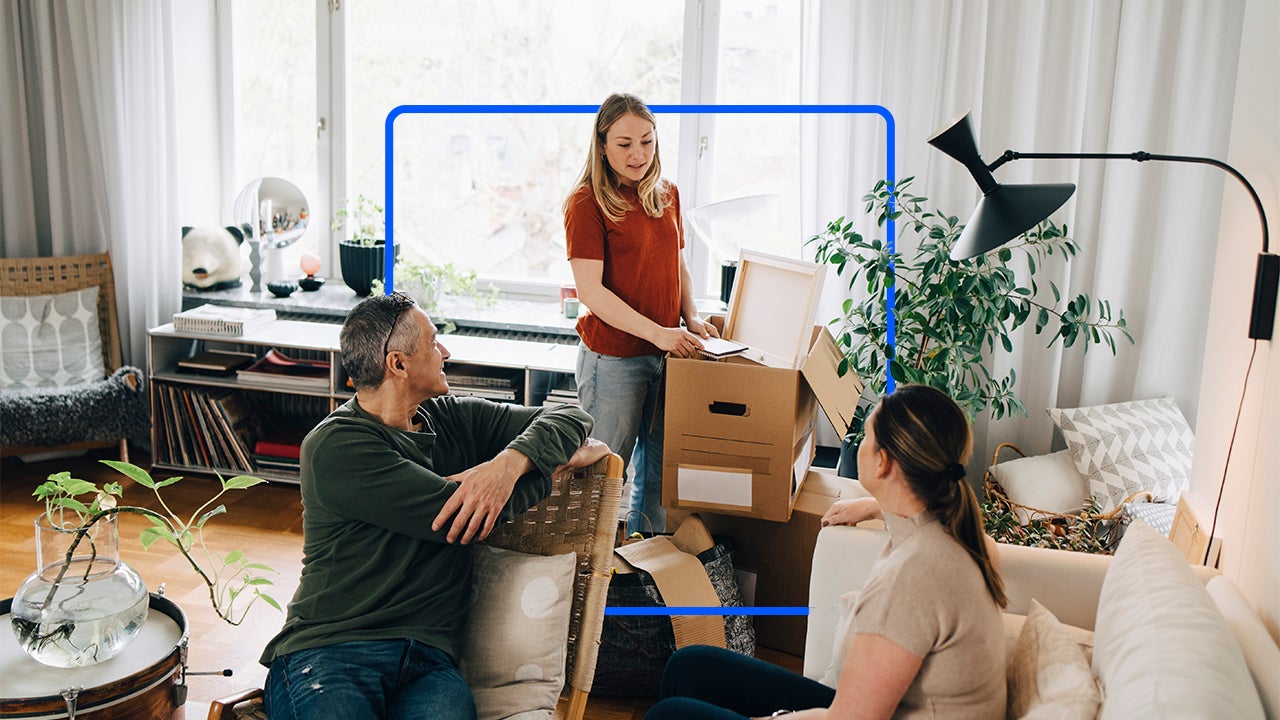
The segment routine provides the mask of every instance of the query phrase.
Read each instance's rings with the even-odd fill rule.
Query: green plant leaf
[[[155,489],[156,486],[149,473],[137,466],[130,463],[105,459],[99,461],[125,475],[137,483],[150,489]]]
[[[242,550],[236,549],[226,554],[222,561],[224,565],[230,565],[238,562],[242,559],[244,554]]]
[[[230,478],[223,483],[223,487],[228,490],[237,489],[242,489],[254,486],[265,482],[265,480],[257,477],[240,475]]]

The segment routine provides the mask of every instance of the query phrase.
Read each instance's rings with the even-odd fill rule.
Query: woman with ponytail
[[[659,700],[646,719],[767,717],[785,713],[789,718],[1003,718],[1006,696],[1001,610],[1007,602],[997,568],[997,545],[983,533],[979,503],[964,476],[972,441],[966,414],[945,393],[926,386],[906,385],[885,397],[866,419],[864,439],[858,451],[859,479],[872,497],[836,502],[823,518],[823,524],[853,524],[876,516],[884,519],[890,540],[853,606],[846,653],[836,655],[833,677],[839,677],[835,689],[760,661],[717,648],[689,647],[674,654],[664,673]]]

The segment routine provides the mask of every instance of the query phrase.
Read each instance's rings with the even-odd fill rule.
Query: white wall
[[[1280,328],[1271,342],[1258,342],[1242,406],[1241,395],[1253,345],[1246,335],[1261,228],[1253,204],[1239,183],[1229,178],[1224,184],[1224,201],[1196,428],[1196,448],[1190,490],[1203,508],[1212,513],[1217,500],[1237,409],[1243,407],[1227,474],[1215,534],[1223,540],[1222,572],[1236,582],[1260,614],[1274,641],[1280,640],[1280,474]],[[1241,172],[1257,190],[1267,214],[1272,254],[1280,251],[1280,46],[1274,40],[1280,32],[1280,4],[1272,0],[1247,0],[1228,162]]]

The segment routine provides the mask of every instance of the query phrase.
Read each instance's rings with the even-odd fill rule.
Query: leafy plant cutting
[[[264,590],[274,582],[263,574],[276,572],[270,566],[249,561],[239,549],[220,554],[206,545],[205,530],[209,520],[227,511],[218,501],[228,492],[252,487],[264,481],[252,476],[218,477],[220,490],[185,519],[171,509],[160,490],[181,481],[181,476],[156,481],[145,470],[129,463],[103,459],[102,462],[155,493],[162,511],[118,503],[123,491],[119,482],[106,483],[101,487],[63,472],[53,474],[32,493],[45,503],[45,513],[36,520],[39,566],[15,594],[11,621],[21,647],[39,661],[65,668],[106,660],[127,645],[145,617],[146,591],[137,573],[118,559],[116,519],[123,513],[144,516],[151,525],[140,532],[140,543],[147,551],[159,540],[177,549],[207,587],[211,605],[222,620],[238,626],[258,599],[280,611],[281,605]]]

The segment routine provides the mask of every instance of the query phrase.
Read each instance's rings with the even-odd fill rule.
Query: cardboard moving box
[[[862,384],[855,376],[838,377],[837,369],[841,355],[830,334],[823,326],[812,326],[808,352],[798,370],[766,366],[744,358],[732,357],[721,360],[666,358],[666,377],[663,488],[663,504],[667,507],[745,516],[780,522],[789,519],[814,454],[814,430],[817,406],[821,406],[838,433],[845,433],[862,390]]]
[[[754,577],[754,601],[749,604],[765,607],[807,607],[812,558],[823,515],[836,499],[860,497],[867,494],[856,480],[838,477],[833,469],[809,470],[789,521],[778,523],[748,518],[700,513],[703,522],[713,535],[730,537],[733,542],[735,568]],[[757,644],[795,655],[803,656],[807,624],[805,616],[756,616],[755,623]]]

